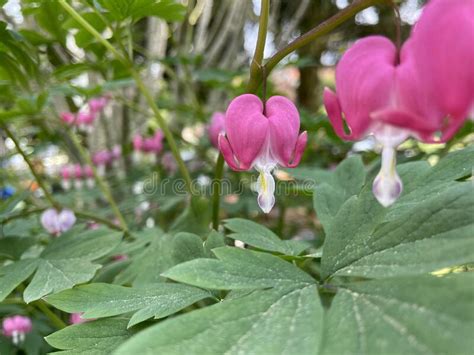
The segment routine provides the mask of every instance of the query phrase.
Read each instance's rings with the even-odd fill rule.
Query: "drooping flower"
[[[81,165],[80,164],[76,164],[73,166],[74,178],[74,187],[77,189],[81,189],[83,185],[82,179],[83,177],[83,170]]]
[[[107,105],[108,99],[108,98],[104,96],[100,96],[102,97],[93,98],[88,101],[88,106],[90,111],[94,113],[98,113],[103,110],[106,105]]]
[[[64,123],[68,125],[72,125],[75,121],[76,120],[76,116],[74,113],[68,112],[62,112],[60,115],[61,119]]]
[[[16,345],[24,341],[25,339],[25,335],[32,331],[32,323],[29,317],[18,315],[13,316],[5,318],[2,323],[3,333],[4,337],[12,338],[12,342]]]
[[[216,112],[211,116],[211,121],[208,127],[208,135],[211,142],[214,147],[218,148],[218,144],[219,134],[224,133],[225,125],[225,114],[221,112]]]
[[[53,208],[51,208],[44,211],[41,216],[41,224],[48,232],[54,236],[58,236],[70,229],[74,224],[76,222],[76,218],[74,212],[68,209],[64,209],[60,212]]]
[[[95,112],[91,111],[82,111],[78,113],[77,112],[77,117],[75,122],[79,129],[86,132],[91,133],[93,129],[93,124],[96,118],[97,117]]]
[[[408,41],[402,49],[400,57],[394,44],[384,36],[370,36],[356,42],[342,57],[336,69],[336,85],[337,95],[327,88],[324,93],[324,103],[329,117],[335,131],[343,140],[360,140],[371,133],[383,147],[382,156],[382,167],[373,184],[374,195],[382,205],[387,206],[393,204],[402,192],[402,183],[396,171],[396,147],[410,135],[422,140],[430,140],[439,127],[441,112],[430,103],[428,96],[416,74],[413,63],[412,42]],[[348,127],[349,133],[344,130],[344,120]]]
[[[132,160],[136,163],[140,161],[142,157],[143,138],[141,135],[137,134],[135,134],[132,141],[133,151]]]
[[[98,175],[100,176],[104,176],[105,174],[106,166],[110,163],[111,157],[111,153],[107,150],[102,150],[95,153],[92,158],[93,164],[96,166]]]
[[[219,148],[230,167],[237,171],[249,170],[254,168],[260,173],[257,181],[258,203],[262,210],[266,213],[270,212],[275,202],[274,192],[275,188],[275,182],[271,173],[277,165],[291,168],[298,166],[307,141],[307,132],[299,134],[300,122],[299,114],[294,104],[287,98],[280,96],[273,96],[264,104],[257,96],[250,94],[245,94],[235,98],[230,104],[225,114],[225,134],[221,133],[219,137]]]
[[[86,180],[86,184],[88,188],[93,188],[95,185],[95,183],[93,171],[91,166],[87,165],[83,167],[83,170],[84,176]]]
[[[424,8],[421,16],[412,33],[414,65],[424,90],[429,94],[431,104],[436,107],[443,113],[438,125],[441,136],[437,141],[444,142],[450,139],[461,126],[469,115],[474,116],[474,0],[431,0]]]
[[[60,173],[61,177],[61,185],[64,190],[68,190],[71,188],[72,170],[73,170],[71,166],[69,165],[64,165],[61,169]]]
[[[152,153],[156,154],[160,153],[163,147],[163,134],[161,131],[157,131],[152,137],[146,138],[143,140],[142,145],[142,151],[146,153]]]

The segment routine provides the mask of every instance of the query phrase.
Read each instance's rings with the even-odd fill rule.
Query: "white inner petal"
[[[275,182],[271,172],[263,171],[258,170],[260,173],[257,181],[256,188],[258,195],[258,203],[260,207],[264,213],[269,213],[273,207],[275,203],[275,199],[274,195],[275,189]]]
[[[403,189],[403,184],[396,170],[396,149],[391,146],[384,146],[382,153],[382,164],[381,169],[374,181],[372,190],[379,203],[385,207],[392,205],[399,197]]]

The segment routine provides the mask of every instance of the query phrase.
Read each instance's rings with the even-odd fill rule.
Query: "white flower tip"
[[[258,193],[258,197],[257,201],[259,206],[264,213],[269,213],[273,207],[275,203],[275,199],[274,195],[275,189],[275,182],[273,177],[271,173],[265,172],[261,172],[257,181],[256,185],[256,189]]]
[[[382,172],[378,174],[374,181],[372,189],[373,193],[377,200],[382,206],[387,207],[391,206],[398,199],[401,194],[403,190],[403,183],[398,175],[395,170],[393,173],[389,175]]]

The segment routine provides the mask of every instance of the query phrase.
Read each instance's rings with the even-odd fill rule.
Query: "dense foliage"
[[[351,62],[354,75],[335,81],[333,65],[355,37],[376,33],[405,39],[413,23],[392,15],[393,5],[406,9],[414,1],[356,0],[344,7],[344,1],[273,1],[139,0],[20,0],[21,11],[11,11],[11,1],[0,1],[0,190],[0,354],[42,354],[54,351],[74,354],[472,354],[474,321],[474,254],[473,121],[463,115],[449,140],[442,129],[418,128],[430,120],[433,125],[438,116],[426,116],[420,124],[392,122],[410,129],[400,142],[384,141],[380,130],[356,132],[358,121],[350,114],[360,108],[370,110],[372,101],[357,102],[363,95],[348,95],[350,103],[345,105],[342,85],[364,88],[357,61]],[[329,118],[324,108],[321,83],[334,88],[345,111]],[[391,182],[382,186],[382,198],[376,189],[380,174]],[[361,15],[375,13],[379,21],[371,26]],[[300,34],[324,20],[328,20],[307,34],[308,42]],[[271,55],[263,51],[270,42],[278,48]],[[327,90],[323,97],[330,117],[331,112]],[[370,62],[365,68],[375,74],[378,68]],[[389,160],[379,153],[394,150]],[[320,56],[334,60],[323,66]],[[467,44],[470,34],[458,34]],[[314,102],[308,102],[308,92],[314,93]]]

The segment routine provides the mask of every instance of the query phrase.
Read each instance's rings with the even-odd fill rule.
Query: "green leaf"
[[[262,288],[314,283],[314,279],[304,272],[292,264],[270,254],[246,250],[238,248],[224,247],[212,250],[219,260],[211,259],[197,259],[175,266],[162,275],[176,281],[185,283],[200,287],[214,289],[258,289]]]
[[[458,152],[453,156],[447,156],[448,163],[440,162],[441,169],[437,166],[428,170],[424,165],[416,164],[402,165],[399,169],[402,180],[408,181],[407,192],[390,208],[382,208],[373,197],[369,181],[358,196],[353,196],[344,203],[330,224],[325,226],[326,236],[322,261],[323,278],[334,274],[351,276],[380,277],[431,272],[443,267],[459,265],[473,260],[474,245],[468,236],[474,225],[474,192],[471,182],[456,182],[451,179],[467,176],[466,161],[474,163],[473,158],[469,158],[463,153]],[[418,177],[421,181],[406,180],[405,176],[417,176],[417,171],[421,172]],[[442,172],[448,164],[453,171],[449,173]]]
[[[295,289],[274,289],[254,292],[247,296],[227,301],[162,322],[143,331],[122,345],[114,354],[120,355],[131,354],[253,354],[314,354],[319,345],[322,328],[322,309],[315,284]]]
[[[95,283],[74,288],[54,295],[48,296],[46,300],[55,307],[69,313],[83,313],[82,318],[97,318],[114,316],[134,311],[138,311],[131,317],[128,328],[152,317],[162,318],[177,312],[186,307],[205,298],[212,297],[209,292],[190,286],[168,283],[162,283],[140,288],[133,288],[101,283]]]
[[[91,262],[105,255],[115,248],[120,243],[121,237],[121,233],[102,229],[89,231],[76,235],[74,231],[66,233],[55,239],[41,254],[37,261],[37,270],[32,280],[24,292],[23,296],[26,303],[36,300],[48,294],[61,291],[70,288],[79,283],[87,282],[94,277],[96,271],[102,266]]]
[[[173,236],[157,232],[150,245],[142,252],[134,256],[131,263],[127,268],[117,275],[114,282],[121,284],[131,284],[134,286],[146,285],[152,283],[164,282],[165,278],[160,275],[163,272],[176,264],[173,258]]]
[[[178,233],[174,236],[173,243],[173,249],[172,256],[176,263],[180,263],[202,257],[205,257],[205,254],[202,239],[197,235],[190,233],[184,233]]]
[[[229,219],[225,221],[225,227],[236,233],[232,234],[226,236],[235,240],[239,240],[247,244],[260,249],[280,253],[286,255],[297,256],[303,251],[308,248],[308,244],[297,241],[282,240],[270,230],[260,224],[247,220],[239,218],[235,218],[233,219]]]
[[[118,20],[123,20],[130,17],[135,21],[147,16],[154,16],[159,17],[167,21],[179,21],[183,19],[185,14],[186,8],[182,5],[177,3],[173,0],[99,0],[100,4],[106,9]]]
[[[339,289],[325,318],[322,354],[387,354],[391,353],[408,354],[472,354],[472,330],[474,326],[473,288],[474,274],[465,273],[440,278],[425,276],[398,278],[354,283],[343,286]]]
[[[37,259],[25,259],[5,266],[0,268],[0,302],[2,302],[14,289],[31,275],[35,270],[37,266]]]
[[[318,218],[325,229],[329,227],[334,218],[344,202],[352,196],[358,195],[364,184],[366,176],[365,169],[360,156],[352,156],[341,163],[336,169],[332,179],[328,179],[321,184],[316,186],[313,196],[314,205],[317,212]]]
[[[52,346],[61,350],[68,350],[64,353],[79,355],[79,354],[90,355],[102,355],[109,354],[122,343],[136,332],[132,330],[127,330],[128,319],[111,318],[113,319],[105,319],[74,325],[58,331],[46,337],[45,340]]]
[[[19,259],[24,252],[35,243],[35,239],[30,237],[4,237],[0,239],[0,261],[5,258],[14,260],[15,259]]]

